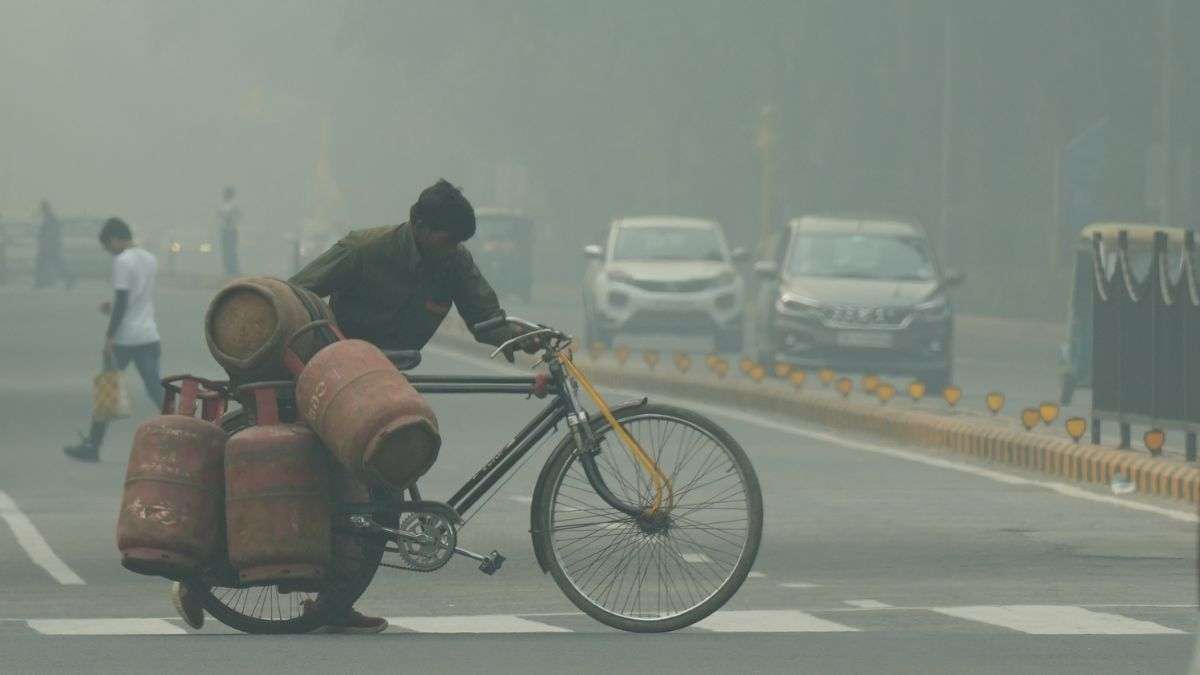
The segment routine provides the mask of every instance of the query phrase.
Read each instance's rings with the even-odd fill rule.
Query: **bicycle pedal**
[[[480,571],[489,576],[493,575],[500,570],[506,558],[494,549],[491,553],[485,556],[479,567]]]

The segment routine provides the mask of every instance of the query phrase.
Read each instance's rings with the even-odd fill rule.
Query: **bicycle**
[[[213,617],[231,627],[249,633],[304,633],[323,626],[350,607],[366,591],[379,566],[432,573],[456,555],[474,559],[489,576],[500,570],[505,558],[496,550],[484,556],[458,547],[458,535],[469,511],[537,446],[565,422],[567,430],[543,466],[535,486],[530,513],[530,533],[537,562],[579,610],[610,627],[637,632],[668,632],[691,625],[720,608],[738,591],[752,567],[761,541],[763,510],[759,481],[743,449],[723,428],[697,412],[640,399],[610,407],[571,359],[572,337],[553,329],[508,316],[474,326],[481,333],[509,320],[531,331],[502,345],[491,354],[493,358],[519,340],[539,339],[541,372],[533,376],[494,377],[409,375],[413,387],[425,394],[499,394],[550,397],[550,402],[522,430],[445,502],[425,501],[415,485],[402,492],[371,488],[369,499],[335,496],[335,563],[325,579],[313,585],[239,586],[227,566],[215,565],[187,583]],[[226,414],[221,425],[231,433],[252,424],[248,410]],[[420,364],[420,352],[385,352],[402,371]],[[591,416],[581,404],[581,394],[590,399],[599,414]],[[382,561],[385,553],[397,555],[401,564]]]

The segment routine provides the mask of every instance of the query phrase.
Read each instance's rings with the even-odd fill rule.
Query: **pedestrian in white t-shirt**
[[[124,370],[132,360],[141,377],[147,394],[155,405],[161,404],[164,392],[160,380],[159,365],[161,353],[160,338],[154,316],[154,302],[157,262],[153,254],[135,245],[130,227],[119,218],[109,218],[100,232],[100,244],[114,257],[112,279],[114,299],[101,304],[101,312],[110,316],[103,347],[103,367],[107,370]],[[98,453],[107,428],[107,422],[93,420],[89,434],[79,444],[63,448],[68,456],[83,461],[98,461]]]

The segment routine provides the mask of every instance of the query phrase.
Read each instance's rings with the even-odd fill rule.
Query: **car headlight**
[[[945,320],[949,315],[949,305],[945,297],[939,297],[932,300],[914,306],[914,315],[920,320],[932,322]]]
[[[817,312],[820,307],[816,301],[798,296],[784,293],[776,303],[776,310],[781,314],[794,316],[805,315]]]
[[[621,283],[632,283],[634,280],[633,276],[627,272],[616,270],[613,270],[606,272],[606,277],[610,282]]]
[[[727,271],[722,273],[716,277],[714,281],[716,286],[727,286],[732,285],[736,282],[737,276],[735,272],[731,271]]]

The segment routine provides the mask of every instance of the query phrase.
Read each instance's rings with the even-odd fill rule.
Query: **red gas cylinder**
[[[441,441],[435,415],[425,400],[377,347],[362,340],[345,340],[329,345],[312,357],[297,380],[296,399],[302,417],[325,442],[339,461],[359,480],[369,484],[404,488],[426,472],[436,460]]]
[[[263,584],[319,578],[325,574],[331,558],[332,542],[331,526],[332,510],[330,482],[331,465],[326,451],[313,431],[300,425],[279,423],[273,390],[259,388],[255,392],[257,425],[236,433],[227,443],[225,454],[227,544],[230,562],[242,584]]]
[[[188,414],[165,414],[143,423],[136,431],[126,476],[124,492],[117,527],[117,541],[124,567],[137,573],[182,579],[193,575],[220,551],[223,495],[223,455],[227,436],[217,424],[192,417],[199,388],[193,383],[188,386],[179,410]]]

